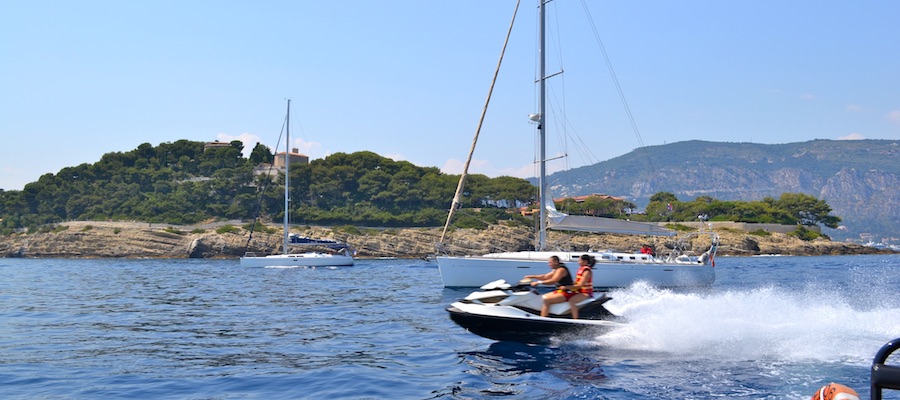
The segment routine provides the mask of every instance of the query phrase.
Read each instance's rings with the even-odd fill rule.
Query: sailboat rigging
[[[546,229],[665,236],[675,236],[676,232],[651,224],[605,218],[567,215],[556,210],[547,188],[546,145],[547,79],[557,74],[548,76],[546,72],[546,0],[538,0],[539,6],[538,45],[539,67],[537,83],[539,87],[539,110],[528,117],[536,123],[539,135],[539,167],[538,188],[539,222],[537,247],[535,251],[518,251],[494,253],[475,256],[455,256],[440,254],[436,258],[444,287],[479,287],[486,282],[502,279],[511,282],[518,281],[523,275],[546,273],[546,260],[552,256],[558,256],[562,262],[577,269],[577,260],[584,252],[548,249]],[[655,285],[668,287],[708,285],[715,281],[714,258],[718,245],[718,235],[711,231],[688,234],[678,243],[684,243],[698,235],[709,235],[710,244],[709,249],[697,256],[684,251],[683,246],[676,245],[670,253],[658,257],[652,254],[616,252],[587,252],[597,260],[594,286],[601,288],[623,287],[637,281],[645,281]],[[465,181],[465,170],[461,177],[438,248],[439,252],[445,249],[445,236],[453,211],[458,205]],[[471,150],[467,164],[472,156]]]

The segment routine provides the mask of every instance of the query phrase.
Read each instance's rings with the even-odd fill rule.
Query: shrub
[[[477,229],[483,229],[487,227],[489,223],[481,219],[465,214],[459,215],[455,221],[453,221],[453,226],[459,228],[464,229],[468,229],[472,228]]]
[[[827,236],[811,230],[807,229],[803,226],[799,226],[796,230],[788,233],[788,235],[793,236],[805,241],[811,241],[821,237],[827,238]]]
[[[696,229],[679,223],[675,223],[673,224],[666,224],[665,226],[666,228],[674,230],[684,232],[689,231],[693,231]]]
[[[170,227],[165,228],[164,231],[175,234],[180,235],[184,235],[184,232],[175,228],[170,226]]]
[[[356,227],[351,225],[342,225],[344,226],[339,226],[334,228],[335,231],[343,232],[348,234],[355,235],[362,235],[362,233],[359,228]]]
[[[273,228],[267,226],[260,222],[252,222],[243,225],[242,228],[247,231],[258,232],[269,234],[277,233],[281,230]]]
[[[234,233],[236,234],[240,232],[240,228],[234,226],[229,224],[220,227],[216,229],[217,234]]]

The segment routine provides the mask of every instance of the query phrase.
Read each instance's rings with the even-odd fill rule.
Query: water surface
[[[864,399],[869,397],[869,370],[874,354],[885,342],[900,337],[900,255],[717,258],[717,283],[703,290],[663,290],[642,284],[611,292],[610,310],[628,319],[628,326],[603,336],[561,337],[548,347],[487,340],[453,325],[443,308],[469,291],[442,288],[436,265],[422,260],[360,260],[355,267],[273,269],[240,267],[237,261],[183,260],[58,260],[0,259],[0,383],[3,398],[197,398],[286,398],[467,398],[718,399],[808,399],[818,387],[833,381],[855,388]],[[900,399],[900,392],[886,392],[886,398]]]

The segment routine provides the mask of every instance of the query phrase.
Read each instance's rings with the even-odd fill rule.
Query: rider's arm
[[[547,274],[549,276],[541,283],[548,284],[554,284],[559,282],[563,278],[567,271],[563,268],[558,268]]]
[[[549,272],[544,274],[538,275],[528,275],[524,276],[524,279],[536,279],[541,280],[548,279],[550,275],[553,272]]]

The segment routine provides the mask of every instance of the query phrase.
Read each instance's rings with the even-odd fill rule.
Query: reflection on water
[[[528,345],[516,342],[494,342],[484,351],[472,351],[459,353],[465,358],[467,363],[478,369],[487,375],[508,376],[515,376],[530,372],[539,372],[554,368],[561,351],[550,347]]]
[[[477,389],[478,394],[485,396],[505,395],[547,397],[556,398],[573,396],[572,390],[584,390],[585,386],[601,386],[607,378],[599,361],[593,357],[597,352],[596,346],[587,346],[566,344],[559,347],[532,345],[505,341],[492,343],[483,351],[468,351],[459,353],[460,358],[482,378],[487,386]],[[522,385],[522,380],[542,382],[535,385]]]

